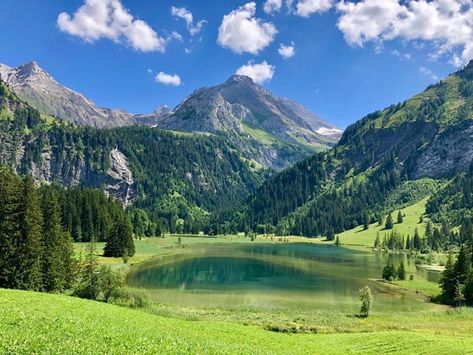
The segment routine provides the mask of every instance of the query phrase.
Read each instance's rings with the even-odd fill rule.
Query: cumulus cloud
[[[342,1],[336,6],[341,15],[337,24],[338,28],[342,31],[347,42],[353,45],[361,46],[366,42],[372,41],[380,43],[398,38],[409,41],[427,41],[435,48],[431,56],[435,59],[447,53],[451,54],[451,62],[456,66],[461,66],[473,57],[473,4],[471,0],[385,0],[381,1],[375,0],[363,0],[356,3]]]
[[[136,18],[121,4],[120,0],[85,0],[85,2],[75,13],[71,15],[65,12],[59,14],[57,21],[58,26],[60,30],[74,36],[79,37],[88,42],[92,43],[101,39],[109,39],[116,43],[123,43],[138,51],[149,52],[157,51],[164,52],[166,45],[166,40],[162,38],[145,22]]]
[[[208,22],[206,20],[202,20],[198,22],[194,25],[194,22],[193,15],[190,11],[183,7],[182,8],[178,8],[173,6],[171,9],[171,13],[174,17],[182,19],[186,22],[187,28],[190,34],[193,36],[201,32],[203,25]]]
[[[272,14],[276,12],[279,12],[281,9],[283,2],[282,0],[266,0],[263,6],[263,8],[264,12],[268,14]]]
[[[295,11],[296,15],[304,17],[308,17],[315,13],[319,13],[328,11],[333,5],[334,0],[299,0],[296,5]]]
[[[277,33],[275,26],[271,23],[263,21],[255,17],[256,7],[256,2],[251,2],[244,5],[224,16],[221,24],[219,28],[217,43],[223,47],[228,48],[235,52],[240,54],[246,52],[253,54],[257,54],[271,43]]]
[[[268,64],[265,60],[261,63],[255,64],[250,61],[245,65],[241,66],[236,72],[237,75],[244,75],[250,77],[254,82],[258,84],[262,84],[272,79],[275,70],[275,66]]]
[[[182,82],[180,76],[176,74],[168,74],[161,71],[156,75],[155,80],[157,82],[161,83],[165,85],[178,86],[180,86]]]
[[[281,43],[279,48],[278,51],[278,52],[284,59],[288,59],[294,56],[295,54],[295,46],[293,42],[290,43],[292,44],[286,45],[282,43]]]

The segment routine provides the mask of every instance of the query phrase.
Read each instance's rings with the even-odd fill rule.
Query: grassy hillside
[[[339,234],[340,241],[344,245],[351,245],[373,247],[376,236],[378,233],[382,241],[384,235],[391,233],[391,230],[386,230],[384,224],[380,226],[377,222],[370,225],[368,230],[364,230],[362,225]],[[419,223],[421,215],[425,214],[425,209],[428,198],[426,198],[416,203],[401,210],[404,217],[402,224],[394,223],[394,230],[398,232],[402,235],[408,235],[413,236],[416,227],[422,236],[425,230],[425,223]],[[393,219],[396,220],[397,210],[393,214]]]
[[[82,300],[66,296],[7,290],[0,290],[0,353],[7,353],[121,353],[206,353],[213,354],[238,353],[245,354],[288,353],[297,354],[320,353],[328,354],[351,353],[377,354],[382,353],[417,353],[432,354],[436,353],[463,354],[473,347],[473,337],[451,333],[439,334],[409,331],[386,331],[371,333],[333,334],[283,334],[266,331],[257,327],[232,324],[223,322],[178,320],[151,315],[143,312],[95,302]]]

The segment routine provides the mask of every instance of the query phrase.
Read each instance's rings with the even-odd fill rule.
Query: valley
[[[276,97],[247,77],[235,75],[220,85],[195,91],[173,110],[160,109],[158,118],[140,114],[138,121],[110,126],[70,121],[44,108],[17,88],[11,76],[18,71],[32,83],[44,80],[64,95],[64,89],[36,64],[14,70],[8,69],[10,83],[0,81],[0,202],[4,207],[0,212],[0,318],[1,350],[56,352],[119,352],[125,341],[129,352],[301,353],[316,352],[394,353],[432,352],[464,353],[473,348],[469,335],[473,330],[473,267],[471,253],[473,242],[473,168],[470,149],[472,63],[407,101],[370,114],[348,127],[340,139],[337,128],[322,121],[292,100]],[[85,337],[74,336],[80,327]],[[72,333],[74,341],[62,340]]]

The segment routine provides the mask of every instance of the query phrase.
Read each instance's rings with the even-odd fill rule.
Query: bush
[[[112,270],[109,266],[103,266],[90,270],[86,270],[83,277],[72,294],[81,298],[103,301],[108,302],[113,298],[117,297],[121,288],[122,288],[124,283],[123,276],[120,272]]]
[[[368,317],[371,311],[373,300],[373,298],[371,290],[368,286],[365,286],[359,290],[359,296],[361,301],[360,316],[365,318]]]
[[[150,301],[148,295],[144,291],[135,289],[125,288],[121,288],[114,298],[112,298],[110,302],[118,305],[125,306],[133,308],[144,308],[150,305]]]

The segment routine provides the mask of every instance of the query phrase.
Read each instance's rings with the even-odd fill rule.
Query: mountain
[[[39,182],[60,184],[64,186],[78,186],[100,188],[121,201],[124,205],[146,209],[164,230],[172,231],[197,232],[201,230],[210,212],[238,203],[262,182],[265,172],[253,169],[248,162],[242,159],[236,148],[224,139],[213,135],[192,135],[165,131],[160,129],[141,126],[131,126],[106,129],[77,126],[42,114],[18,97],[13,90],[0,80],[0,163],[9,166],[20,175],[30,174]]]
[[[240,152],[243,158],[253,162],[255,166],[277,169],[285,168],[317,151],[327,149],[335,144],[343,131],[325,122],[301,105],[287,98],[276,97],[247,77],[234,75],[224,83],[214,87],[197,90],[173,110],[162,104],[151,114],[140,114],[134,115],[124,110],[111,109],[97,107],[91,100],[76,92],[61,85],[35,62],[31,62],[14,69],[0,63],[0,78],[8,84],[18,96],[42,113],[79,125],[106,128],[134,125],[156,126],[167,130],[216,134],[229,140]]]
[[[15,68],[11,68],[3,64],[0,64],[0,78],[10,86],[21,99],[27,102],[42,113],[53,116],[78,125],[86,125],[99,128],[108,127],[117,127],[134,123],[133,115],[123,110],[110,109],[97,107],[91,100],[76,92],[61,85],[35,62],[31,62]]]
[[[170,130],[193,132],[204,132],[229,136],[241,150],[254,160],[263,165],[275,168],[283,168],[314,152],[326,149],[334,145],[340,137],[342,131],[335,127],[323,121],[301,105],[287,98],[277,98],[261,86],[254,83],[250,77],[235,75],[222,84],[214,87],[200,89],[194,92],[171,112],[161,116],[157,123],[158,127]]]
[[[390,201],[397,200],[407,203],[410,199],[428,196],[432,191],[426,187],[422,178],[449,179],[468,170],[473,159],[473,60],[464,68],[408,100],[368,115],[346,129],[339,143],[330,151],[317,154],[280,173],[262,185],[233,218],[234,229],[255,228],[259,225],[267,225],[283,233],[310,235],[331,235],[363,224],[366,220],[373,222],[394,207]],[[227,211],[216,219],[224,220],[233,214]]]

